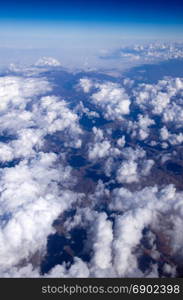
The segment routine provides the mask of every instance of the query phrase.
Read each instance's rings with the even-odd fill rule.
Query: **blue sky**
[[[9,0],[1,4],[0,14],[1,20],[22,20],[59,21],[70,22],[74,21],[81,22],[96,22],[103,23],[101,22],[122,23],[138,23],[145,24],[149,23],[156,24],[183,24],[183,3],[179,0],[166,1],[158,0],[160,1],[135,0],[120,0],[122,1],[112,0],[98,1],[70,0],[64,1],[60,0],[47,0],[43,1],[29,0],[25,1],[19,0],[15,1]]]
[[[80,48],[84,52],[89,53],[92,49],[101,48],[119,47],[122,42],[128,41],[152,39],[181,39],[183,30],[183,2],[178,0],[166,1],[132,0],[124,1],[110,0],[100,1],[95,0],[91,1],[87,0],[47,0],[43,1],[35,0],[16,0],[8,0],[0,5],[0,38],[1,44],[0,48],[5,47],[11,48],[36,49],[46,48],[53,49],[61,49],[70,55],[77,52],[76,49]]]
[[[97,36],[101,31],[101,35],[105,36],[106,29],[108,36],[118,34],[124,36],[125,39],[130,38],[173,38],[181,38],[183,27],[183,2],[179,0],[166,1],[160,0],[156,1],[144,0],[112,0],[99,1],[95,0],[91,1],[77,0],[69,0],[65,1],[59,0],[47,0],[43,1],[29,0],[10,0],[0,4],[0,33],[6,36],[25,36],[26,32],[31,36],[45,35],[50,36],[58,36],[58,32],[64,35],[69,33],[71,37],[73,32],[79,36],[90,34]]]

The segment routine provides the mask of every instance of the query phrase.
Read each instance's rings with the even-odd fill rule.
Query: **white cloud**
[[[132,137],[138,136],[137,137],[141,140],[146,140],[144,139],[148,138],[150,131],[149,127],[155,124],[155,121],[147,116],[149,115],[145,115],[139,114],[138,117],[138,121],[136,122],[132,122],[130,127],[132,127]]]
[[[56,59],[52,57],[43,57],[39,59],[35,64],[35,66],[39,66],[42,67],[46,66],[53,67],[57,67],[61,66],[61,63]]]
[[[86,78],[82,78],[84,79],[80,79],[80,85],[85,93],[87,93],[93,88],[98,90],[92,94],[91,99],[94,104],[101,109],[105,118],[109,120],[122,120],[124,115],[128,115],[130,111],[130,100],[124,88],[120,85],[116,83],[109,82],[101,83],[95,83],[90,80]]]
[[[3,111],[12,107],[14,108],[23,109],[25,108],[27,102],[30,101],[30,98],[42,94],[44,94],[52,89],[49,82],[46,79],[42,78],[26,78],[15,76],[7,76],[3,77],[0,77],[0,94],[1,100],[0,107],[0,111]]]
[[[124,147],[126,142],[125,141],[125,136],[123,136],[117,140],[117,145],[120,147]]]
[[[46,244],[48,235],[53,232],[52,223],[59,214],[70,206],[77,198],[75,194],[69,191],[60,191],[57,185],[66,180],[66,178],[71,179],[67,169],[58,168],[56,161],[58,157],[52,153],[40,153],[40,156],[32,160],[31,162],[23,161],[13,168],[5,168],[1,173],[1,182],[0,187],[1,193],[1,197],[0,201],[1,205],[1,212],[2,216],[10,215],[10,218],[6,219],[6,217],[0,232],[0,238],[2,247],[0,249],[2,259],[0,260],[1,270],[4,270],[20,263],[21,259],[27,259],[30,255],[35,253],[37,250],[44,251]]]
[[[89,93],[93,85],[93,83],[90,79],[86,78],[82,78],[81,80],[80,78],[79,84],[81,88],[82,88],[85,93]]]
[[[167,140],[169,136],[169,133],[166,127],[165,126],[161,128],[160,131],[160,136],[162,140]]]
[[[123,158],[122,164],[118,165],[116,173],[116,178],[119,183],[129,183],[138,182],[142,176],[146,176],[149,174],[154,163],[154,161],[149,159],[146,159],[146,154],[144,150],[142,148],[138,147],[136,149],[130,148],[132,147],[122,148],[121,154]]]
[[[34,104],[33,109],[34,116],[35,120],[40,128],[47,133],[52,134],[58,131],[62,131],[67,130],[69,133],[68,141],[67,143],[77,148],[81,146],[81,140],[79,140],[79,136],[82,132],[78,122],[78,118],[77,114],[71,111],[68,107],[66,102],[54,96],[47,96],[41,98],[39,104]]]
[[[176,126],[181,126],[183,119],[182,104],[183,80],[182,78],[167,78],[161,80],[156,84],[153,85],[149,84],[140,84],[134,92],[136,98],[136,102],[142,110],[148,112],[152,111],[152,114],[161,116],[164,123],[172,122]]]
[[[138,181],[137,164],[135,161],[123,161],[121,165],[117,172],[117,181],[119,182],[130,183]]]
[[[171,185],[160,188],[156,186],[140,189],[142,178],[144,183],[156,161],[148,157],[149,152],[140,147],[134,147],[133,138],[145,141],[153,136],[148,145],[157,145],[159,136],[161,145],[165,149],[169,142],[172,146],[183,142],[183,136],[180,131],[182,123],[182,108],[183,82],[182,78],[161,80],[156,84],[143,84],[133,89],[134,103],[122,85],[110,82],[99,83],[85,78],[80,79],[80,85],[85,93],[94,93],[88,96],[88,100],[99,109],[106,119],[114,121],[100,128],[94,126],[91,132],[84,132],[79,125],[79,115],[84,113],[89,117],[99,117],[97,113],[84,106],[81,101],[74,109],[63,99],[54,95],[52,85],[43,77],[20,76],[1,76],[0,85],[0,94],[3,100],[0,110],[0,130],[2,134],[12,135],[9,139],[0,142],[0,161],[7,164],[0,170],[0,205],[1,209],[0,224],[0,275],[6,277],[41,277],[39,267],[34,268],[30,262],[32,256],[38,251],[42,259],[46,252],[47,237],[55,231],[52,226],[53,222],[60,214],[73,206],[76,210],[76,215],[67,217],[63,222],[63,228],[70,238],[72,229],[79,226],[87,231],[87,239],[84,243],[84,249],[90,256],[89,263],[78,257],[78,253],[74,253],[74,262],[70,266],[65,263],[53,267],[44,277],[116,277],[133,276],[148,277],[152,275],[158,276],[158,262],[161,252],[156,243],[159,233],[169,241],[168,246],[172,256],[183,257],[182,247],[183,239],[181,234],[183,210],[182,193],[178,191]],[[88,155],[91,168],[99,159],[102,164],[100,171],[111,178],[108,182],[104,183],[100,180],[96,184],[92,181],[91,188],[92,192],[79,194],[71,191],[75,188],[76,178],[72,169],[66,160],[73,153]],[[141,243],[144,228],[149,228],[148,241],[152,248],[151,255],[156,262],[143,273],[138,263],[143,247]],[[59,138],[58,154],[53,153],[52,144],[47,144],[48,135],[54,139]],[[165,264],[163,272],[175,276],[176,272],[175,267]],[[136,122],[130,116],[126,117],[137,104],[139,111]],[[78,183],[76,188],[81,186],[79,180],[85,180],[85,167],[80,171],[76,171],[78,178]],[[123,84],[129,92],[134,82],[127,78]],[[43,59],[42,66],[54,66],[53,59]],[[154,114],[160,117],[161,127],[155,128],[155,119]],[[116,129],[122,130],[120,136],[113,140],[113,134]],[[72,147],[79,148],[83,148],[65,152],[65,147]],[[128,186],[128,188],[113,188],[112,184],[119,186]],[[18,158],[13,167],[9,163]],[[166,159],[171,159],[171,153],[167,153]]]
[[[13,160],[14,156],[13,149],[9,146],[4,143],[0,142],[0,161],[3,162],[9,161]]]
[[[113,234],[112,225],[111,221],[107,220],[107,215],[104,213],[100,213],[97,217],[93,228],[92,229],[93,240],[94,240],[92,247],[94,252],[91,263],[92,265],[92,272],[95,277],[95,271],[98,275],[98,272],[102,271],[102,270],[109,269],[111,268],[112,258],[112,246]]]
[[[178,145],[182,143],[183,143],[183,135],[181,131],[179,134],[172,133],[167,130],[166,126],[165,126],[160,129],[160,137],[163,141],[167,141],[168,142],[172,145]]]
[[[84,105],[82,101],[80,101],[78,105],[77,104],[74,110],[77,114],[83,116],[81,115],[85,114],[90,118],[98,118],[100,117],[99,113],[95,112],[97,111],[92,111],[86,107]]]
[[[105,141],[99,143],[95,143],[93,147],[92,145],[91,148],[89,148],[88,156],[90,160],[95,159],[99,159],[109,155],[111,146],[109,141],[105,140]]]
[[[104,137],[104,134],[102,130],[95,127],[93,127],[92,130],[94,136],[93,141],[94,139],[93,143],[89,143],[88,156],[89,159],[91,160],[95,160],[99,159],[104,158],[110,155],[113,156],[118,156],[120,153],[119,149],[112,146],[110,142],[107,138]]]
[[[160,249],[157,249],[156,239],[157,235],[161,235],[164,239],[169,239],[169,250],[172,256],[180,255],[181,258],[183,254],[181,246],[183,241],[180,234],[183,223],[182,220],[183,208],[182,192],[177,192],[173,185],[170,185],[160,190],[157,186],[151,187],[147,187],[141,190],[132,192],[128,189],[124,188],[117,188],[109,195],[110,201],[108,208],[112,210],[113,221],[107,218],[106,212],[97,212],[88,208],[78,211],[80,219],[84,217],[87,223],[81,221],[82,226],[85,224],[88,231],[88,243],[87,247],[92,250],[92,257],[89,263],[84,262],[84,268],[87,268],[87,272],[82,275],[89,277],[144,277],[159,276],[158,271],[158,261],[161,255]],[[153,265],[150,264],[148,268],[143,273],[139,266],[138,261],[139,255],[137,249],[141,244],[141,240],[143,236],[143,231],[146,227],[152,229],[147,236],[151,250],[152,258],[157,262]],[[174,277],[176,273],[175,266],[170,267],[165,264],[164,268],[164,272],[169,274]],[[104,188],[100,183],[100,189],[98,189],[98,195],[95,203],[99,202],[99,197],[103,196]],[[65,270],[64,272],[70,272]]]
[[[107,52],[102,55],[102,57],[107,59],[111,58],[115,58],[124,62],[132,63],[136,63],[140,64],[152,62],[161,61],[172,59],[183,58],[183,47],[182,43],[176,43],[168,42],[170,43],[160,42],[155,42],[153,43],[140,44],[136,44],[129,46],[125,46],[118,49],[113,50],[111,53],[107,51]]]
[[[133,276],[134,269],[138,269],[137,262],[137,258],[134,251],[137,244],[139,243],[142,236],[142,230],[149,225],[157,231],[159,231],[166,236],[167,234],[171,240],[171,250],[175,255],[176,251],[181,251],[179,246],[176,250],[176,245],[180,245],[182,241],[178,233],[182,225],[181,217],[182,211],[178,213],[178,208],[182,207],[182,194],[176,193],[174,187],[170,185],[160,191],[158,191],[157,187],[150,188],[146,188],[138,192],[136,191],[133,193],[128,190],[123,188],[114,190],[113,195],[113,201],[110,205],[110,208],[114,210],[123,212],[122,216],[117,217],[116,226],[116,239],[114,242],[114,260],[116,267],[119,276]],[[166,219],[171,224],[173,229],[169,232],[167,227],[163,227],[157,221],[161,216],[161,212]]]
[[[178,134],[171,134],[169,138],[169,140],[170,144],[174,145],[178,145],[183,143],[183,136],[182,132]]]
[[[45,275],[45,277],[51,277],[56,278],[54,277],[63,278],[84,278],[89,277],[89,270],[87,264],[77,257],[74,258],[74,262],[68,271],[65,265],[65,264],[56,266],[50,271],[48,275]]]
[[[0,232],[0,262],[1,276],[37,276],[40,270],[34,271],[29,263],[30,256],[39,251],[42,256],[45,254],[48,235],[54,231],[52,224],[58,215],[70,207],[78,198],[77,193],[71,192],[68,188],[75,183],[75,179],[71,176],[71,168],[64,162],[64,154],[62,159],[52,152],[45,153],[44,144],[44,139],[46,135],[55,133],[56,131],[69,132],[65,137],[65,142],[74,147],[80,147],[82,142],[78,138],[82,132],[79,126],[77,115],[70,110],[65,101],[54,96],[40,97],[44,94],[48,94],[52,90],[52,86],[45,78],[13,76],[0,77],[1,112],[0,131],[13,136],[8,141],[0,143],[0,160],[3,162],[10,162],[16,158],[21,158],[21,161],[16,163],[15,166],[9,166],[0,170],[0,189],[1,193],[0,202],[1,211]],[[24,260],[28,265],[21,267],[21,260]]]
[[[113,120],[117,119],[121,120],[123,119],[123,115],[125,115],[129,114],[130,110],[130,102],[129,98],[124,89],[117,84],[109,82],[102,84],[96,84],[95,86],[99,91],[93,94],[92,97],[93,102],[100,107],[104,111],[104,115],[106,119]]]

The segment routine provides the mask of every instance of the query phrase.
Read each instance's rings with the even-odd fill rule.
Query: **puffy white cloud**
[[[107,138],[105,138],[102,130],[95,127],[93,127],[92,132],[93,130],[94,139],[93,143],[89,143],[88,156],[89,159],[91,160],[95,160],[107,157],[110,155],[113,156],[118,156],[120,153],[119,149],[112,146],[110,142]]]
[[[154,160],[150,159],[146,159],[148,160],[144,160],[142,163],[142,166],[140,174],[143,176],[145,176],[149,175],[150,172],[152,167],[154,164]]]
[[[182,143],[183,143],[183,136],[182,132],[178,134],[171,134],[169,138],[169,140],[170,144],[174,145],[178,145]]]
[[[162,118],[162,119],[164,123],[168,123],[172,124],[177,128],[181,128],[182,126],[183,118],[182,105],[179,103],[176,104],[173,99],[172,102],[172,103],[167,106],[163,113]]]
[[[146,176],[149,174],[154,163],[154,161],[150,159],[146,159],[146,155],[145,151],[140,147],[135,149],[129,147],[122,149],[121,153],[123,157],[123,159],[122,163],[118,166],[116,174],[116,178],[118,182],[123,183],[127,183],[138,182],[141,176]]]
[[[109,155],[111,147],[110,142],[106,140],[104,141],[99,143],[95,143],[93,147],[92,145],[90,149],[89,147],[89,151],[88,156],[90,160],[94,159],[98,159],[99,157],[99,159]]]
[[[120,147],[124,147],[125,145],[125,136],[123,136],[117,140],[117,145]]]
[[[39,66],[42,67],[46,66],[53,67],[57,67],[61,66],[61,63],[56,59],[52,57],[43,57],[39,59],[35,64],[35,66]]]
[[[117,84],[109,82],[102,84],[96,84],[95,86],[99,91],[93,94],[92,97],[93,102],[97,105],[100,106],[104,113],[105,118],[112,120],[118,119],[121,120],[123,119],[123,115],[125,115],[129,114],[130,110],[130,102],[129,98],[124,89]]]
[[[82,132],[82,131],[78,123],[78,118],[77,114],[73,112],[68,108],[67,104],[64,100],[60,100],[58,97],[52,96],[41,97],[39,104],[34,104],[33,109],[34,117],[40,128],[47,133],[52,134],[58,131],[62,131],[67,130],[69,134],[68,146],[72,144],[72,146],[77,148],[81,146],[81,140],[79,140],[79,136]]]
[[[117,181],[119,182],[123,182],[130,183],[138,181],[137,164],[135,161],[123,161],[121,165],[117,172]]]
[[[145,108],[146,106],[150,108],[154,114],[161,114],[166,107],[170,100],[169,95],[166,93],[161,92],[161,85],[159,86],[155,86],[148,84],[143,84],[138,87],[139,91],[135,93],[137,103],[140,107]]]
[[[125,62],[136,63],[146,63],[159,61],[172,59],[183,58],[183,47],[182,43],[175,43],[153,42],[155,43],[138,44],[127,46],[121,47],[120,49],[116,49],[111,52],[104,53],[101,57],[107,59],[114,58],[119,59]]]
[[[11,135],[8,140],[0,143],[0,162],[10,162],[19,157],[21,160],[16,162],[14,166],[8,165],[0,170],[0,189],[1,193],[0,202],[1,211],[0,222],[0,272],[1,276],[39,276],[39,270],[34,271],[29,263],[30,257],[38,251],[43,256],[46,250],[47,239],[48,235],[54,232],[52,225],[54,220],[64,211],[68,209],[78,198],[77,193],[72,192],[68,189],[75,183],[75,179],[71,176],[71,167],[66,164],[62,158],[51,152],[45,153],[44,143],[46,135],[60,131],[70,133],[65,135],[65,142],[74,147],[81,147],[81,142],[78,137],[82,132],[79,126],[77,115],[69,109],[65,101],[53,96],[41,97],[42,95],[47,94],[52,90],[52,86],[45,78],[37,77],[5,76],[0,78],[1,114],[0,129],[1,133]],[[27,265],[21,267],[21,261],[24,261]]]
[[[94,240],[93,244],[93,248],[94,254],[92,258],[92,262],[91,262],[94,274],[95,276],[95,270],[98,274],[100,268],[102,272],[102,270],[111,268],[112,258],[112,244],[113,236],[112,225],[111,221],[107,220],[107,215],[104,213],[100,213],[97,217],[96,221],[93,228],[92,227],[93,240]]]
[[[13,107],[14,109],[17,108],[20,110],[25,108],[27,102],[30,101],[31,97],[34,97],[41,94],[44,94],[52,89],[50,84],[46,79],[42,78],[27,78],[15,76],[6,76],[4,77],[0,77],[0,96],[1,100],[0,107],[0,111],[4,111],[5,110]]]
[[[114,241],[114,264],[119,276],[132,276],[138,271],[137,258],[135,251],[135,246],[140,243],[142,236],[142,230],[149,225],[166,236],[167,234],[171,241],[171,250],[174,254],[178,251],[180,251],[180,244],[181,244],[179,232],[182,223],[181,219],[182,213],[182,209],[178,214],[178,208],[179,210],[183,203],[182,193],[176,193],[174,187],[170,185],[160,191],[159,191],[157,187],[150,188],[146,188],[140,191],[133,193],[124,188],[114,190],[113,195],[113,200],[110,204],[110,208],[114,210],[124,212],[121,216],[117,217],[116,222],[114,236],[116,237]],[[173,228],[170,232],[167,227],[163,227],[157,221],[161,215],[161,212]],[[177,245],[179,249],[175,249]]]
[[[34,97],[50,91],[52,88],[50,84],[46,79],[38,78],[13,77],[5,77],[1,87],[4,92],[1,96],[5,103],[3,111],[1,113],[0,130],[3,134],[6,131],[13,135],[13,140],[5,144],[1,143],[0,156],[0,161],[10,161],[15,158],[28,157],[34,155],[37,151],[41,149],[44,144],[44,137],[48,134],[52,134],[58,131],[69,131],[69,136],[65,134],[65,145],[72,146],[77,148],[81,147],[81,140],[79,136],[82,132],[78,122],[78,118],[77,114],[71,111],[64,100],[60,100],[58,97],[50,96],[42,97],[34,101]],[[12,83],[14,88],[9,91],[8,87]]]
[[[161,128],[160,131],[160,136],[162,140],[167,140],[169,136],[169,133],[166,127],[165,126]]]
[[[9,143],[11,146],[14,153],[15,158],[18,157],[28,157],[34,155],[36,151],[38,151],[43,145],[43,132],[39,129],[26,128],[26,129],[19,130],[17,133],[17,139]]]
[[[85,93],[89,93],[91,88],[92,88],[93,84],[93,83],[90,79],[86,78],[82,78],[81,80],[80,78],[79,85],[83,90]]]
[[[178,145],[183,142],[183,138],[181,130],[183,122],[182,100],[183,90],[183,78],[165,78],[161,80],[156,84],[141,84],[134,90],[135,100],[136,103],[143,112],[140,119],[136,122],[130,121],[128,124],[129,132],[132,131],[131,135],[133,139],[133,137],[138,136],[139,139],[142,140],[146,139],[150,134],[150,130],[149,126],[155,124],[152,118],[154,115],[158,115],[161,126],[160,130],[156,129],[152,130],[152,134],[156,136],[156,140],[158,140],[159,137],[162,142],[161,145],[162,148],[167,149],[169,144],[174,145]],[[156,141],[157,145],[158,141]]]
[[[181,246],[182,242],[182,237],[180,233],[182,226],[183,202],[182,193],[176,191],[172,184],[161,190],[156,187],[147,187],[141,190],[132,192],[125,188],[120,188],[113,190],[109,207],[113,212],[114,227],[111,219],[109,221],[105,212],[98,213],[88,207],[83,210],[78,210],[79,223],[74,223],[80,226],[85,224],[88,231],[89,229],[89,243],[92,250],[92,256],[90,262],[85,262],[78,258],[75,258],[74,262],[69,269],[65,264],[55,266],[49,273],[44,275],[47,277],[137,277],[147,277],[158,276],[157,264],[151,265],[145,272],[140,269],[138,262],[138,256],[137,247],[141,244],[141,240],[143,236],[143,230],[149,226],[154,232],[158,232],[165,237],[169,236],[169,245],[172,255],[183,255]],[[16,277],[25,276],[39,276],[39,274],[32,270],[30,265],[19,270],[14,268],[9,274]],[[155,240],[155,234],[149,234],[148,238],[152,248],[152,256],[154,260],[158,261],[160,253],[157,252],[156,247],[153,251]],[[174,266],[171,267],[166,264],[164,266],[164,273],[175,277],[176,271]],[[162,217],[170,226],[165,226],[161,221]],[[80,221],[84,217],[87,223]],[[5,276],[8,276],[5,270]]]
[[[9,110],[1,115],[0,122],[0,131],[3,135],[4,132],[9,132],[11,136],[12,135],[16,135],[17,131],[22,129],[25,128],[31,127],[35,125],[34,122],[32,112],[24,110],[14,109],[9,109]]]
[[[140,108],[147,112],[152,112],[152,114],[161,116],[164,123],[173,122],[177,127],[182,126],[183,117],[182,108],[182,102],[183,82],[183,78],[172,78],[166,79],[161,80],[156,84],[153,85],[149,84],[140,84],[134,92],[136,98],[136,102]]]
[[[161,80],[156,84],[142,84],[130,91],[134,83],[129,79],[123,80],[122,85],[110,82],[99,82],[85,78],[80,79],[80,85],[88,97],[92,111],[81,102],[73,108],[62,98],[54,95],[53,85],[35,71],[35,75],[4,76],[0,81],[2,102],[0,124],[0,132],[10,137],[0,142],[0,160],[2,164],[0,171],[0,275],[6,277],[40,277],[40,266],[34,268],[30,258],[38,252],[42,259],[45,254],[48,235],[55,232],[52,225],[55,219],[66,210],[74,208],[74,215],[63,216],[62,225],[67,237],[72,240],[72,229],[83,228],[87,234],[87,239],[84,243],[84,253],[89,255],[87,262],[78,257],[78,253],[73,254],[74,262],[69,265],[64,262],[52,268],[44,277],[121,277],[138,276],[143,277],[158,276],[158,261],[162,255],[156,240],[160,233],[167,241],[173,259],[176,255],[182,258],[182,246],[183,240],[181,235],[183,208],[183,195],[171,185],[160,188],[156,186],[141,189],[141,183],[144,185],[155,163],[147,147],[160,144],[165,148],[169,143],[173,146],[180,144],[183,140],[181,131],[182,121],[182,108],[183,82],[182,78]],[[79,125],[79,116],[85,114],[89,117],[100,117],[95,111],[95,107],[107,119],[112,121],[99,128],[93,127],[92,131],[84,132]],[[104,183],[100,179],[97,183],[91,182],[91,191],[85,193],[85,171],[89,167],[93,167],[98,159],[102,168],[96,171],[111,178]],[[152,250],[149,255],[157,262],[148,266],[146,271],[142,271],[138,259],[144,254],[142,240],[146,227],[151,231],[146,237]],[[67,161],[73,153],[89,158],[90,162],[79,170],[72,170]],[[174,265],[164,264],[163,273],[174,277],[176,273]],[[133,138],[141,140],[149,143],[143,148],[135,146]],[[54,61],[44,59],[40,66],[54,66]],[[139,110],[136,121],[128,114],[136,108]],[[171,154],[166,150],[166,156],[162,156],[162,163],[171,158]],[[154,127],[157,114],[160,121],[160,127]],[[116,129],[122,131],[118,137],[112,137]],[[123,86],[134,96],[132,101]],[[84,190],[82,194],[72,191],[79,188]],[[76,179],[73,174],[78,175],[78,182],[76,187]],[[84,187],[80,186],[80,180],[84,180]],[[82,149],[65,149],[67,147]],[[53,138],[53,143],[48,141]]]
[[[169,132],[167,128],[165,126],[160,129],[160,137],[163,141],[167,141],[172,145],[178,145],[182,143],[183,141],[183,135],[181,131],[179,134],[177,134]]]
[[[82,101],[81,100],[77,106],[76,106],[74,110],[78,115],[82,115],[85,114],[90,118],[98,118],[100,117],[99,113],[95,112],[97,111],[92,111],[86,107],[84,106]]]
[[[123,85],[128,87],[132,87],[134,83],[134,80],[133,80],[129,78],[125,78],[123,81]]]
[[[132,137],[133,137],[137,136],[140,140],[144,140],[149,136],[150,130],[149,128],[150,126],[155,124],[154,120],[152,119],[150,119],[148,115],[144,115],[140,114],[138,116],[138,121],[136,122],[132,122],[131,126],[132,128]]]
[[[0,187],[1,193],[1,197],[0,201],[1,205],[1,213],[4,218],[0,233],[1,246],[0,248],[1,258],[0,262],[1,270],[5,271],[9,268],[20,263],[21,259],[28,259],[29,256],[37,251],[44,251],[47,241],[47,237],[53,230],[52,223],[59,214],[70,206],[77,199],[76,195],[68,190],[61,191],[57,186],[68,179],[65,178],[71,179],[67,169],[59,168],[56,163],[57,157],[54,153],[40,153],[39,157],[35,158],[31,162],[27,161],[23,161],[13,168],[5,168],[1,173],[1,183]],[[6,218],[7,214],[11,217]]]
[[[40,277],[39,271],[38,269],[33,267],[32,264],[27,264],[26,266],[18,267],[13,267],[9,269],[8,270],[3,272],[3,277],[6,278],[36,278]]]
[[[74,258],[74,262],[72,265],[69,269],[69,271],[66,267],[65,264],[56,266],[50,271],[48,275],[45,275],[45,277],[51,277],[56,278],[54,277],[61,278],[84,278],[89,277],[89,270],[87,264],[77,257]]]
[[[150,220],[150,216],[148,211],[138,209],[134,214],[130,212],[125,213],[124,216],[119,216],[116,220],[115,229],[114,233],[115,237],[113,244],[114,258],[114,264],[116,272],[119,277],[123,277],[128,276],[126,277],[137,275],[138,272],[141,273],[139,269],[138,270],[137,260],[135,255],[133,255],[133,251],[136,245],[139,243],[142,236],[142,230]]]
[[[183,202],[183,196],[182,192],[177,192],[173,185],[170,185],[160,190],[157,186],[151,187],[147,187],[141,190],[132,192],[128,189],[124,188],[115,188],[109,197],[110,200],[108,208],[113,210],[112,219],[108,219],[107,214],[103,212],[97,212],[88,208],[82,210],[78,210],[80,217],[80,222],[84,217],[86,221],[81,223],[88,231],[88,246],[92,251],[92,255],[91,260],[87,263],[83,261],[84,268],[88,272],[82,273],[84,277],[146,277],[159,276],[157,262],[160,258],[161,254],[157,248],[156,241],[158,231],[164,239],[168,238],[169,242],[168,247],[175,258],[177,254],[182,257],[183,253],[181,248],[182,242],[181,230],[182,226]],[[149,244],[151,248],[151,256],[157,263],[150,266],[144,271],[141,270],[138,262],[139,254],[137,248],[141,246],[141,240],[143,236],[143,230],[146,228],[152,228],[147,236]],[[163,271],[171,276],[175,276],[176,272],[175,266],[171,267],[165,263]],[[104,186],[100,183],[96,204],[104,192]],[[64,276],[68,276],[69,271],[64,270]],[[80,274],[79,269],[76,275]]]
[[[86,78],[82,78],[84,79],[80,79],[80,85],[85,93],[87,93],[93,88],[98,90],[92,94],[91,99],[94,104],[101,109],[105,118],[109,120],[123,120],[123,116],[129,114],[130,110],[130,100],[124,88],[120,85],[116,83],[109,82],[101,83],[96,83]]]
[[[92,128],[93,138],[93,142],[90,142],[88,145],[88,158],[91,160],[95,160],[107,157],[110,155],[113,156],[118,156],[120,153],[119,149],[115,147],[112,146],[110,142],[105,136],[103,131],[102,130],[95,127],[95,126]]]
[[[102,130],[98,128],[94,127],[92,129],[94,136],[94,140],[95,142],[99,142],[103,140],[104,138],[104,134]]]
[[[51,269],[52,270],[48,273],[43,275],[40,275],[39,269],[35,268],[33,268],[32,264],[27,264],[27,265],[20,268],[18,267],[12,267],[7,273],[6,270],[3,274],[3,277],[7,278],[11,277],[12,278],[36,278],[40,277],[49,278],[84,278],[89,277],[89,270],[87,264],[77,257],[74,257],[74,262],[70,268],[68,269],[65,263],[61,265],[57,265]]]
[[[174,277],[176,276],[176,270],[175,266],[171,266],[170,264],[166,263],[165,263],[163,267],[163,270],[165,274],[169,276]]]
[[[10,146],[5,144],[5,143],[0,142],[0,161],[3,162],[9,161],[13,160],[14,156],[13,150]]]

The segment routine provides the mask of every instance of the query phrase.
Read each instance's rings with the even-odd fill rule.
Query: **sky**
[[[7,72],[0,72],[0,205],[0,277],[41,277],[40,268],[45,257],[49,265],[49,255],[56,266],[43,275],[53,277],[162,277],[176,276],[176,264],[182,272],[183,244],[183,237],[180,233],[183,226],[183,196],[181,176],[182,169],[181,152],[183,140],[182,126],[183,122],[182,106],[183,82],[181,67],[180,60],[145,68],[145,63],[166,61],[173,58],[183,58],[183,44],[153,44],[134,46],[137,40],[149,41],[156,39],[181,39],[183,26],[182,3],[177,1],[102,1],[27,1],[8,1],[0,5],[0,65],[15,62]],[[115,79],[98,72],[64,72],[60,67],[61,62],[61,66],[80,67],[105,67],[110,65],[112,71],[119,67],[119,71]],[[139,62],[139,67],[122,74],[125,59]],[[61,265],[60,257],[65,253],[70,256],[71,268],[68,263]],[[59,249],[57,236],[69,240],[69,245],[61,243]],[[54,234],[53,223],[58,230],[54,245],[52,238]],[[86,232],[86,236],[79,233],[73,231],[78,228]],[[56,246],[60,255],[48,251]],[[120,48],[126,44],[133,43],[132,47]],[[35,63],[34,66],[23,65],[27,63]],[[74,239],[76,235],[82,238],[78,241]]]
[[[38,1],[34,0],[30,1],[20,0],[16,1],[10,0],[1,4],[0,11],[0,48],[17,49],[47,49],[46,55],[53,52],[53,49],[59,49],[69,55],[74,54],[70,49],[75,49],[85,53],[93,53],[98,49],[114,48],[126,43],[137,40],[161,39],[181,39],[183,30],[183,2],[178,0],[172,1],[148,1],[142,0],[136,1],[132,0],[124,1],[111,0],[99,1],[95,0],[91,1],[77,0],[79,1],[69,0],[65,1],[53,0]],[[4,56],[0,50],[0,54]]]
[[[66,1],[52,0],[39,1],[31,0],[25,1],[20,0],[16,1],[9,0],[1,4],[0,16],[2,20],[23,20],[21,21],[29,20],[33,21],[37,20],[42,21],[59,21],[70,22],[74,21],[83,22],[96,22],[103,23],[101,22],[122,23],[139,23],[143,24],[152,23],[163,24],[161,23],[170,24],[168,23],[177,24],[182,24],[183,11],[182,10],[183,6],[182,1],[178,0],[172,1],[150,1],[140,0],[136,1],[132,0],[110,1],[112,0],[98,1],[94,0],[92,1],[76,0],[78,1],[70,0]]]

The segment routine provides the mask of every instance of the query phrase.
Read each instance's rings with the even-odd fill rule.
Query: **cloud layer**
[[[56,67],[60,65],[55,59],[44,57],[29,69],[14,68],[0,78],[0,209],[0,276],[8,277],[153,277],[177,276],[178,270],[182,268],[182,248],[183,240],[181,234],[183,211],[183,196],[181,179],[182,169],[183,117],[182,113],[183,79],[166,77],[155,83],[136,83],[128,77],[122,80],[110,80],[94,74],[64,74]],[[43,271],[42,265],[49,257],[49,247],[50,237],[63,237],[59,250],[59,260],[50,267],[48,271]],[[136,46],[134,55],[144,55],[158,57],[172,52],[176,55],[181,54],[166,45],[140,48]],[[62,83],[62,77],[67,75],[70,81]],[[58,77],[62,90],[58,88]],[[143,263],[148,256],[147,263]]]

